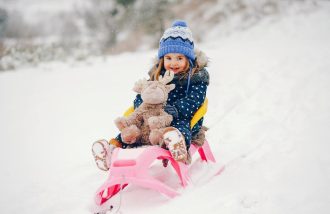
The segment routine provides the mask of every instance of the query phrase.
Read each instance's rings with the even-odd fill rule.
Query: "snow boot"
[[[113,150],[118,147],[121,147],[121,143],[117,140],[116,139],[112,139],[108,142],[104,139],[96,141],[95,141],[92,146],[92,151],[94,158],[96,164],[98,168],[104,171],[108,171],[111,163],[110,161],[111,159],[111,155]]]
[[[188,154],[184,137],[179,130],[173,127],[167,127],[169,128],[165,128],[163,136],[163,141],[170,152],[174,160],[185,163],[189,162],[188,158]]]
[[[195,145],[200,147],[203,146],[204,143],[206,139],[206,132],[208,129],[207,127],[203,126],[202,126],[197,134],[192,136],[192,141],[191,143]]]

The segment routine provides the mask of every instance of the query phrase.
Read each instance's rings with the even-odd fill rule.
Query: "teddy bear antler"
[[[166,71],[164,75],[163,76],[159,76],[159,77],[158,81],[163,84],[165,85],[173,80],[174,76],[174,72],[172,71]]]

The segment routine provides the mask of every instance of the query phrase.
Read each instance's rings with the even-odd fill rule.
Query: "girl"
[[[196,124],[192,130],[190,128],[190,122],[194,114],[202,105],[206,97],[207,86],[209,85],[209,74],[205,68],[207,65],[207,57],[200,51],[195,51],[192,34],[185,21],[174,21],[171,28],[166,29],[161,39],[158,52],[158,59],[156,63],[149,72],[150,80],[158,80],[159,76],[164,74],[168,70],[174,71],[175,76],[171,83],[177,86],[169,94],[165,111],[173,116],[173,121],[163,136],[164,142],[175,160],[190,163],[191,159],[188,151],[191,143],[196,141],[203,142],[204,139],[197,139],[204,136],[204,129],[202,128],[203,118]],[[105,140],[96,141],[93,145],[92,151],[98,167],[104,170],[109,170],[111,152],[114,148],[119,147],[123,148],[139,146],[139,141],[133,144],[128,144],[123,141],[120,135],[108,142]],[[134,108],[136,108],[143,102],[139,93],[134,101]]]

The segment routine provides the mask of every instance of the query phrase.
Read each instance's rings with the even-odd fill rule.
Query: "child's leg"
[[[121,142],[116,139],[111,139],[108,143],[107,141],[103,139],[104,140],[99,140],[93,143],[92,147],[92,151],[97,167],[102,170],[107,171],[109,170],[112,151],[116,148],[118,147],[122,147]]]
[[[204,118],[201,118],[193,128],[191,132],[192,132],[192,136],[191,143],[196,145],[198,146],[202,146],[205,140],[205,134],[208,129],[207,127],[203,126],[203,122]]]

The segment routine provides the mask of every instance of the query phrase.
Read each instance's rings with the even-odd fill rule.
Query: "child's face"
[[[169,53],[164,56],[164,66],[166,70],[170,70],[174,72],[174,74],[177,74],[186,70],[188,64],[188,60],[183,54],[173,53]]]

